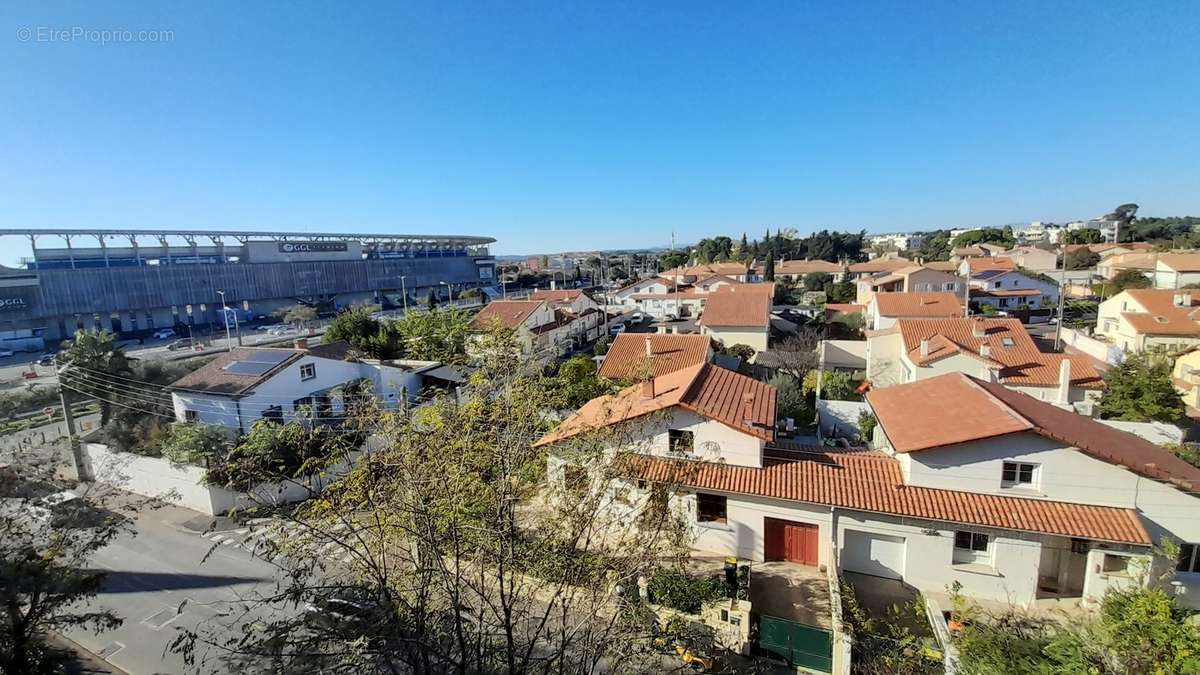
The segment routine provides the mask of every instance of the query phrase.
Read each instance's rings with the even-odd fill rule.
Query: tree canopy
[[[1170,360],[1157,355],[1143,353],[1128,356],[1122,364],[1109,370],[1105,375],[1106,387],[1099,404],[1098,410],[1102,418],[1139,422],[1159,421],[1176,424],[1185,418],[1186,410],[1180,394],[1175,388],[1171,379],[1172,364]]]

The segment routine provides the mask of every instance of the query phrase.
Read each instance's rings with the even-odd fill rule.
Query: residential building
[[[696,293],[705,294],[713,292],[721,288],[733,286],[740,284],[741,282],[724,275],[715,274],[696,281],[691,287]]]
[[[645,279],[637,280],[613,292],[611,296],[614,303],[633,307],[637,304],[634,296],[640,294],[665,294],[674,290],[677,284],[672,280],[659,277],[652,277]]]
[[[1183,350],[1200,343],[1200,295],[1194,295],[1190,290],[1150,289],[1128,289],[1099,304],[1094,335],[1130,353],[1138,353],[1150,350]]]
[[[924,243],[926,238],[923,234],[909,233],[900,233],[896,234],[869,235],[866,239],[868,247],[889,250],[895,250],[900,251],[920,248]]]
[[[776,281],[788,280],[800,282],[807,274],[822,273],[831,275],[835,281],[839,280],[846,274],[843,265],[822,260],[806,260],[782,260],[776,262],[774,273]],[[758,265],[755,269],[755,273],[760,279],[765,272],[765,265]]]
[[[968,257],[961,260],[958,265],[958,272],[961,276],[968,277],[982,271],[990,269],[1015,270],[1017,267],[1016,263],[1010,258],[999,256],[988,256],[984,257]]]
[[[1172,252],[1158,254],[1155,264],[1153,280],[1155,288],[1166,289],[1179,289],[1189,285],[1200,284],[1200,253],[1193,252],[1187,253]]]
[[[867,340],[867,378],[873,390],[931,378],[952,372],[962,372],[987,381],[993,381],[1041,400],[1064,406],[1097,401],[1105,386],[1102,377],[1085,357],[1040,351],[1019,320],[971,317],[943,319],[899,319],[891,329],[872,333]]]
[[[1118,255],[1139,252],[1150,252],[1154,246],[1145,242],[1128,242],[1121,244],[1108,243],[1086,244],[1068,244],[1063,247],[1064,253],[1070,253],[1080,250],[1085,249],[1098,255],[1103,259],[1113,255]]]
[[[713,356],[712,339],[708,336],[684,334],[644,334],[622,333],[616,337],[606,353],[597,373],[599,377],[616,380],[627,379],[642,379],[664,375],[711,361]]]
[[[995,515],[1000,527],[927,527],[895,521],[885,539],[893,554],[887,567],[918,589],[940,592],[957,581],[966,595],[1029,606],[1042,598],[1079,598],[1087,605],[1099,601],[1108,590],[1146,582],[1157,583],[1158,573],[1173,565],[1180,571],[1168,588],[1184,606],[1200,607],[1200,565],[1195,556],[1200,533],[1199,470],[1151,442],[996,384],[957,373],[868,393],[867,400],[879,422],[875,437],[876,448],[896,459],[907,490],[962,490],[983,499],[1004,499],[1010,504]],[[1180,561],[1153,561],[1151,548],[1168,538],[1184,543]],[[1025,509],[1047,507],[1062,508],[1061,515],[1036,516]],[[946,521],[957,519],[945,510]]]
[[[1154,282],[1157,263],[1158,254],[1150,252],[1134,252],[1106,256],[1097,265],[1097,273],[1105,279],[1111,280],[1117,275],[1124,271],[1131,270],[1139,272]]]
[[[878,420],[875,451],[842,451],[793,444],[775,437],[774,388],[743,376],[705,364],[668,374],[591,401],[536,444],[549,447],[548,476],[556,483],[581,470],[590,488],[624,496],[607,502],[633,516],[658,498],[690,522],[694,549],[700,553],[794,563],[798,575],[823,565],[833,570],[899,579],[935,599],[957,582],[965,597],[1031,607],[1041,600],[1096,602],[1110,589],[1138,582],[1137,565],[1151,558],[1151,547],[1168,535],[1187,544],[1180,564],[1183,592],[1197,583],[1195,544],[1200,536],[1192,487],[1200,484],[1200,471],[1147,441],[992,384],[957,373],[868,393],[867,400]],[[614,445],[619,473],[575,465],[556,454],[553,446],[590,431],[620,426],[625,432]],[[1184,603],[1200,604],[1194,592],[1179,595]],[[656,493],[657,485],[666,485],[671,492]]]
[[[962,295],[948,292],[894,292],[875,294],[866,305],[865,315],[867,327],[873,330],[881,330],[894,326],[897,320],[905,318],[955,318],[964,316]]]
[[[938,291],[954,293],[961,296],[965,288],[965,280],[951,273],[928,268],[920,265],[911,265],[891,272],[879,273],[869,276],[860,277],[856,283],[856,304],[866,305],[875,293],[890,292],[933,292]]]
[[[679,267],[662,272],[660,276],[673,282],[677,281],[681,284],[690,284],[713,275],[723,275],[743,283],[749,281],[750,270],[745,263],[737,262],[719,262]]]
[[[536,290],[531,293],[529,300],[538,301],[545,301],[552,304],[556,309],[564,309],[577,314],[589,309],[600,309],[601,305],[581,289],[551,289],[549,290]]]
[[[295,349],[239,347],[219,356],[209,363],[168,385],[176,417],[179,422],[199,422],[223,426],[240,433],[247,433],[255,421],[266,419],[284,422],[297,419],[315,421],[343,419],[349,399],[356,395],[370,394],[379,399],[384,408],[393,409],[416,400],[424,388],[435,380],[447,382],[456,376],[444,372],[438,362],[360,360],[355,357],[348,344],[342,341],[308,347],[306,339],[298,339]]]
[[[1016,235],[1021,242],[1032,243],[1038,243],[1057,244],[1061,237],[1066,231],[1066,227],[1053,223],[1044,223],[1040,221],[1033,221],[1027,226],[1017,231]]]
[[[482,333],[497,328],[511,331],[523,354],[556,352],[563,346],[564,332],[558,311],[549,302],[538,300],[499,300],[485,305],[474,317],[470,326],[471,330],[476,333]]]
[[[1184,402],[1190,409],[1200,411],[1200,349],[1191,349],[1177,358],[1173,368],[1172,377],[1176,390],[1180,392]]]
[[[913,262],[904,258],[888,256],[881,256],[868,261],[850,264],[847,268],[848,277],[853,280],[879,273],[889,273],[912,266]]]
[[[774,290],[774,283],[746,284],[723,288],[706,296],[704,310],[697,323],[702,335],[708,335],[727,348],[738,344],[747,345],[757,352],[766,350],[769,345],[771,312]]]
[[[1030,270],[1037,272],[1045,272],[1057,270],[1060,266],[1060,255],[1055,251],[1033,246],[1018,246],[1003,253],[1003,257],[1011,258],[1018,268]]]
[[[987,305],[999,310],[1014,309],[1023,305],[1032,309],[1057,306],[1060,293],[1059,285],[1016,271],[994,268],[983,270],[972,275],[970,282],[970,300],[981,305]]]

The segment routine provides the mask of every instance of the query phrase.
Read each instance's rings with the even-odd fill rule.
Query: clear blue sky
[[[765,227],[852,228],[885,231],[1095,216],[1126,200],[1139,202],[1144,215],[1200,215],[1200,3],[1196,2],[767,2],[379,3],[115,2],[3,4],[0,16],[0,227],[260,228],[473,233],[496,236],[498,254],[661,244],[724,233],[758,235]],[[173,30],[169,43],[39,42],[38,29]]]

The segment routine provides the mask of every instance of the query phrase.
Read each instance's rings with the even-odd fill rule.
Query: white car
[[[157,331],[153,333],[153,339],[164,339],[176,337],[177,333],[172,329],[168,328],[164,328]]]
[[[267,331],[269,335],[278,336],[284,335],[288,333],[293,331],[292,327],[288,326],[276,326]]]
[[[0,349],[0,358],[9,357],[14,355],[14,351],[7,349]]]
[[[616,335],[622,333],[626,331],[626,323],[618,322],[610,326],[609,331],[609,335]]]
[[[636,323],[641,323],[646,318],[642,312],[635,312],[629,317],[629,321]]]

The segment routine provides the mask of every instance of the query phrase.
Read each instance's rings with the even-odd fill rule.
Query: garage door
[[[814,566],[818,564],[818,525],[769,518],[765,518],[765,560],[770,561],[782,560]]]
[[[841,554],[841,565],[844,570],[888,578],[903,579],[905,548],[905,538],[862,531],[845,530],[843,548]]]

